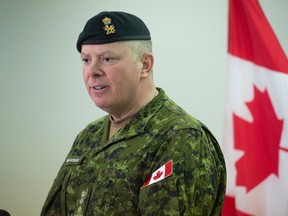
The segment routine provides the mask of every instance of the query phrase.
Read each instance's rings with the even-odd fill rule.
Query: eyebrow
[[[101,56],[107,54],[118,54],[116,52],[109,50],[105,50],[103,51],[102,51],[96,54],[96,56]],[[89,56],[92,54],[85,53],[81,51],[80,55],[83,56]]]

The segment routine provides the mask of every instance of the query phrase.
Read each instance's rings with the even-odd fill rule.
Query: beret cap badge
[[[112,18],[104,17],[106,18],[102,19],[103,24],[104,24],[103,28],[106,32],[106,34],[111,34],[115,33],[115,29],[114,25],[110,25],[112,24],[111,19]]]

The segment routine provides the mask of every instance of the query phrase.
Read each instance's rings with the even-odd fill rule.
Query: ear
[[[143,55],[142,60],[142,64],[141,77],[144,78],[148,77],[152,72],[152,70],[154,63],[154,58],[152,53],[148,52],[147,52]]]

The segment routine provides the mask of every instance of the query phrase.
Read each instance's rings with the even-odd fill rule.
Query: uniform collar
[[[152,117],[156,114],[159,109],[163,106],[164,102],[168,100],[168,98],[164,90],[160,88],[157,88],[158,92],[158,95],[153,99],[135,115],[131,121],[123,128],[118,131],[110,140],[109,143],[118,141],[122,139],[127,139],[137,135],[144,132],[147,125]]]

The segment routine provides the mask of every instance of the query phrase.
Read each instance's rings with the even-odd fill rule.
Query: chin
[[[105,111],[108,107],[107,103],[103,101],[95,100],[93,100],[94,104],[99,108]]]

